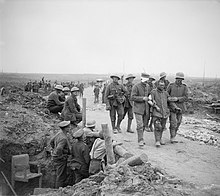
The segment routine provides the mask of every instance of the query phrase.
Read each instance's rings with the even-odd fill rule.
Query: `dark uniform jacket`
[[[171,114],[170,113],[168,106],[168,101],[169,95],[166,90],[165,92],[164,90],[162,91],[158,89],[153,89],[151,93],[152,99],[160,109],[160,111],[157,111],[156,108],[153,108],[152,116],[162,118],[169,118],[167,117]]]
[[[95,95],[99,95],[100,89],[100,88],[96,86],[93,91]]]
[[[131,99],[135,102],[134,103],[133,109],[134,113],[138,114],[143,115],[147,112],[149,111],[149,105],[146,100],[145,102],[143,99],[144,97],[148,97],[148,96],[150,93],[149,85],[142,82],[135,84],[132,89],[131,95]]]
[[[53,148],[52,155],[54,161],[58,161],[67,160],[68,154],[70,154],[70,147],[69,142],[67,137],[63,132],[61,129],[51,140],[50,143],[51,147]]]
[[[75,169],[82,170],[88,170],[89,168],[90,158],[89,153],[89,149],[87,145],[82,141],[78,141],[80,140],[77,141],[73,143],[71,153],[72,157],[71,164]]]
[[[118,83],[113,82],[109,84],[106,88],[105,94],[106,106],[116,106],[116,108],[119,104],[123,104],[125,100],[125,97],[127,93],[127,91],[123,85]]]
[[[47,105],[48,108],[59,105],[63,105],[63,101],[62,103],[59,99],[59,95],[55,92],[57,91],[52,91],[54,92],[51,92],[48,98]]]
[[[76,117],[75,114],[80,113],[80,106],[77,101],[77,98],[75,96],[71,95],[70,98],[69,96],[65,102],[64,107],[62,111],[61,116],[64,120],[69,121],[76,121]]]
[[[186,84],[177,85],[176,83],[170,83],[170,84],[167,89],[167,91],[171,97],[177,97],[179,101],[175,102],[176,106],[182,109],[182,112],[185,112],[187,109],[185,103],[188,99],[188,88]]]
[[[127,82],[125,85],[127,92],[127,94],[125,102],[125,107],[127,107],[128,108],[133,106],[133,100],[132,102],[131,97],[132,87],[135,85],[131,82]]]

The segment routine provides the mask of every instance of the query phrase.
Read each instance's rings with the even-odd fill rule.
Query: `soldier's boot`
[[[176,130],[174,129],[170,129],[170,142],[173,143],[178,143],[178,142],[175,137],[176,137]]]
[[[155,144],[156,147],[160,147],[160,130],[159,132],[156,128],[154,131],[155,139],[156,143]]]
[[[120,134],[122,132],[120,126],[122,120],[120,119],[117,120],[117,124],[116,128]]]
[[[163,129],[160,133],[160,143],[161,145],[165,145],[165,143],[162,139]]]
[[[114,134],[117,134],[118,132],[115,126],[115,121],[111,121],[112,129]]]
[[[134,130],[133,132],[131,128],[132,120],[133,119],[128,119],[127,130],[127,132],[132,133],[134,133]]]

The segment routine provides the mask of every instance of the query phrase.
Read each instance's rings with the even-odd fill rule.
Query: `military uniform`
[[[69,96],[65,102],[64,107],[62,111],[61,116],[64,120],[68,120],[72,123],[75,124],[73,123],[77,124],[82,121],[82,113],[80,111],[80,105],[78,104],[76,96],[72,95],[70,97]]]
[[[171,138],[175,138],[177,131],[181,123],[182,119],[182,112],[183,114],[186,110],[186,106],[185,103],[188,99],[188,88],[186,84],[180,84],[180,85],[175,82],[173,83],[172,83],[168,86],[167,91],[169,93],[170,97],[177,97],[178,99],[178,100],[174,102],[174,104],[170,107],[171,111],[170,118],[170,132]],[[177,110],[180,108],[182,110]]]
[[[125,103],[124,106],[124,118],[127,113],[128,115],[128,125],[127,130],[128,132],[132,132],[131,129],[131,125],[133,118],[133,101],[131,99],[131,95],[132,87],[135,85],[131,82],[127,82],[125,85],[126,88],[128,93],[126,97]]]
[[[80,129],[76,132],[75,132],[73,136],[78,139],[77,141],[73,143],[71,152],[72,158],[71,163],[71,167],[74,171],[75,175],[75,183],[77,183],[81,181],[83,179],[89,177],[89,165],[90,161],[89,150],[88,146],[83,142],[83,138],[84,130],[82,129]]]
[[[66,186],[65,185],[65,183],[67,176],[67,164],[68,154],[70,154],[70,145],[67,137],[63,132],[61,129],[52,139],[51,138],[50,144],[53,149],[52,153],[52,157],[53,163],[56,169],[56,183],[55,187],[57,188]]]
[[[98,103],[99,101],[99,96],[100,90],[99,86],[96,85],[93,91],[94,93],[95,98],[94,103]]]
[[[113,130],[118,129],[116,130],[120,131],[120,126],[122,119],[123,121],[124,113],[124,108],[125,96],[127,92],[127,91],[123,85],[115,82],[111,82],[106,88],[105,95],[106,104],[106,108],[109,108],[110,110],[110,116],[112,127]],[[116,116],[116,111],[118,115],[117,123],[117,126],[115,126]]]
[[[154,132],[156,144],[156,146],[159,146],[161,144],[165,144],[161,141],[162,137],[162,134],[165,128],[167,119],[169,117],[170,113],[168,106],[168,101],[169,95],[166,91],[158,89],[156,89],[152,90],[151,94],[152,100],[156,105],[159,108],[157,108],[153,106],[152,113],[152,121],[154,125]]]
[[[62,111],[64,102],[61,102],[59,99],[59,94],[58,96],[57,92],[53,91],[55,92],[51,92],[48,98],[47,104],[47,108],[48,108],[50,112],[55,113],[61,112]]]
[[[104,86],[102,92],[102,103],[105,103],[105,92],[107,84],[104,84]]]
[[[141,82],[136,84],[132,87],[131,98],[134,102],[133,111],[134,111],[137,125],[138,143],[142,142],[144,141],[143,137],[143,133],[146,126],[148,126],[148,122],[150,117],[149,103],[148,105],[147,101],[143,100],[144,97],[148,97],[150,92],[149,85],[145,83]]]

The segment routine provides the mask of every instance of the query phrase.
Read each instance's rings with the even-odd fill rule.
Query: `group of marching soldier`
[[[130,74],[126,77],[127,83],[124,85],[118,82],[122,78],[117,75],[111,75],[112,81],[106,88],[105,93],[106,110],[109,110],[113,133],[121,133],[121,129],[120,125],[126,114],[128,118],[127,128],[127,132],[133,133],[131,127],[133,116],[135,116],[137,127],[138,144],[141,147],[145,145],[144,136],[144,131],[153,131],[155,136],[155,144],[157,148],[165,144],[162,138],[162,134],[166,127],[168,117],[170,121],[170,139],[171,143],[177,143],[176,136],[178,130],[182,120],[182,114],[186,111],[186,107],[185,103],[188,98],[188,90],[187,85],[182,82],[184,79],[184,74],[181,72],[176,73],[175,82],[171,83],[166,79],[166,73],[162,72],[158,81],[154,82],[155,78],[149,74],[143,73],[141,75],[141,82],[134,84],[135,75]]]

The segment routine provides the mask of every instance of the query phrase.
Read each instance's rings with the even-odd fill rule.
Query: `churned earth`
[[[145,132],[144,137],[146,144],[142,149],[138,148],[135,118],[131,128],[136,132],[132,134],[126,132],[127,117],[121,124],[122,133],[112,134],[113,139],[123,143],[123,146],[130,152],[135,155],[147,154],[150,163],[133,168],[129,167],[117,167],[107,171],[107,173],[98,175],[93,178],[87,179],[81,183],[72,187],[65,188],[54,192],[49,190],[48,195],[116,195],[145,195],[146,191],[150,195],[220,195],[220,138],[219,134],[220,130],[220,126],[218,122],[206,118],[205,111],[201,113],[197,111],[193,114],[188,114],[184,116],[182,124],[180,128],[178,138],[181,143],[173,144],[169,143],[169,122],[167,125],[167,131],[165,131],[163,137],[166,145],[159,148],[154,147],[154,136],[152,132]],[[48,140],[59,130],[56,124],[60,121],[58,116],[49,115],[45,109],[45,101],[42,93],[38,94],[34,93],[25,93],[20,89],[13,87],[13,91],[0,100],[0,147],[1,157],[6,161],[6,165],[1,163],[1,168],[10,180],[10,157],[15,154],[22,153],[28,153],[31,157],[32,161],[40,161],[43,166],[42,171],[44,175],[43,183],[43,187],[47,188],[53,186],[52,178],[53,172],[50,163],[50,159],[47,155]],[[86,114],[87,120],[96,120],[97,124],[97,129],[101,130],[101,124],[108,124],[111,130],[110,123],[109,112],[105,110],[105,105],[100,103],[94,105],[93,87],[87,87],[84,92],[87,106]],[[33,187],[37,186],[37,182],[28,185],[17,183],[16,192],[20,195],[24,195],[33,194]],[[165,183],[155,168],[166,173],[170,179],[169,183]],[[79,102],[82,106],[82,98],[79,98]],[[150,175],[143,172],[147,170]],[[114,184],[109,187],[108,184]],[[206,190],[201,192],[199,190]]]

